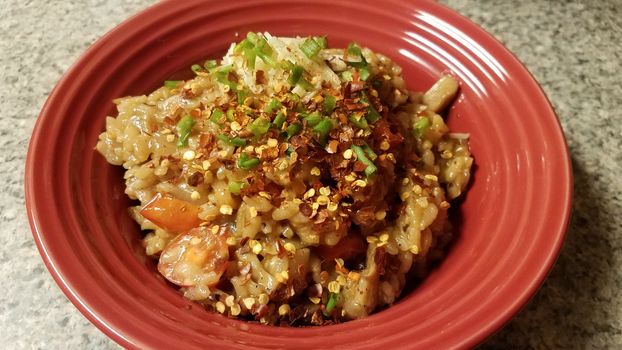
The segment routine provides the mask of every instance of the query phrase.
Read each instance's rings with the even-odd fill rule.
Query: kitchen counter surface
[[[568,236],[559,258],[549,277],[535,297],[507,326],[481,345],[482,349],[554,349],[622,348],[622,189],[622,21],[622,2],[618,0],[532,0],[520,1],[498,0],[443,0],[445,4],[472,19],[494,35],[519,57],[542,85],[559,115],[572,156],[575,198]],[[86,320],[63,295],[45,268],[33,242],[24,208],[23,173],[29,138],[38,114],[47,96],[62,74],[91,43],[121,21],[155,2],[151,0],[108,0],[68,1],[33,0],[4,2],[0,8],[0,122],[0,189],[0,222],[2,242],[0,246],[0,272],[5,284],[0,295],[0,349],[117,349],[116,345]]]

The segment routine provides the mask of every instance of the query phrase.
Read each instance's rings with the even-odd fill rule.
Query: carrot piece
[[[200,225],[202,221],[198,217],[199,207],[191,203],[158,193],[155,197],[140,210],[141,215],[159,227],[169,232],[176,233],[184,232]]]
[[[358,255],[363,254],[367,251],[367,246],[364,240],[358,235],[347,235],[340,240],[335,246],[321,246],[317,248],[318,254],[326,260],[332,260],[337,258],[341,258],[347,260]]]

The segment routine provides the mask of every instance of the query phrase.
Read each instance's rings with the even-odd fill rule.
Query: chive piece
[[[221,122],[224,115],[224,112],[219,108],[215,108],[217,109],[214,109],[210,117],[210,121],[211,121],[219,126]]]
[[[293,149],[289,144],[287,148],[285,151],[285,155],[289,157],[294,150]]]
[[[296,65],[291,70],[291,74],[288,80],[288,81],[291,86],[295,86],[298,82],[302,76],[304,70],[303,67]]]
[[[363,67],[359,69],[359,74],[360,78],[362,81],[366,81],[369,77],[371,73],[369,71],[367,67]]]
[[[362,147],[365,152],[365,153],[372,161],[377,159],[378,156],[377,155],[369,145],[366,144]]]
[[[358,161],[360,161],[367,166],[364,171],[365,175],[369,176],[376,172],[377,168],[373,162],[365,155],[365,152],[362,147],[356,145],[352,145],[351,148],[355,154],[357,158]]]
[[[164,86],[170,89],[178,88],[177,87],[178,85],[184,81],[174,80],[167,80],[165,81],[164,82]]]
[[[321,46],[317,43],[315,39],[311,38],[307,38],[300,46],[301,51],[310,59],[312,59],[322,50]]]
[[[260,161],[258,158],[250,157],[245,153],[242,153],[239,158],[237,163],[239,168],[247,170],[254,168],[259,165]]]
[[[352,56],[357,57],[361,60],[359,61],[353,61],[345,60],[347,64],[353,67],[360,68],[365,67],[367,66],[367,62],[365,58],[362,53],[362,50],[358,47],[356,43],[350,43],[347,48],[347,56]]]
[[[209,70],[217,67],[217,61],[215,60],[208,60],[204,62],[204,67]]]
[[[340,76],[341,80],[346,81],[352,81],[353,79],[352,72],[347,70],[342,72],[341,71]]]
[[[245,139],[238,137],[231,138],[223,134],[220,134],[216,137],[220,140],[230,145],[236,146],[238,147],[245,146],[247,141]]]
[[[179,121],[176,127],[178,132],[179,138],[177,145],[179,147],[183,147],[187,145],[187,141],[192,129],[196,122],[190,115],[186,115]]]
[[[331,315],[330,314],[336,305],[338,295],[337,293],[333,293],[331,292],[325,308],[326,314],[329,315]]]
[[[320,49],[326,49],[327,47],[327,40],[326,36],[322,36],[320,37],[316,37],[315,40],[317,44],[322,48]]]
[[[272,123],[277,129],[281,129],[282,126],[286,119],[286,115],[285,114],[283,111],[279,111],[276,116]]]
[[[319,114],[320,113],[316,111],[312,113],[307,115],[304,115],[303,118],[307,123],[308,126],[313,127],[315,126],[322,121],[322,116]]]
[[[280,101],[278,99],[274,98],[266,105],[265,109],[264,107],[264,112],[269,114],[273,112],[274,110],[279,108],[283,106],[282,105]]]
[[[233,181],[234,182],[229,182],[228,186],[229,192],[234,194],[238,195],[240,194],[243,187],[244,187],[244,183],[243,182]]]
[[[348,118],[350,122],[359,128],[362,129],[366,130],[369,129],[369,126],[367,122],[366,118],[362,117],[359,119],[358,119],[353,115],[355,114],[351,114]]]
[[[331,95],[327,95],[324,99],[323,104],[323,110],[326,114],[330,115],[335,108],[336,104],[336,100],[335,96]]]
[[[249,130],[256,136],[262,135],[266,133],[269,130],[270,126],[270,122],[268,119],[262,118],[256,118],[249,126]]]
[[[300,123],[296,123],[289,125],[286,129],[287,139],[289,139],[294,136],[298,134],[301,131],[302,127]]]
[[[313,129],[313,131],[318,133],[319,135],[320,143],[322,146],[326,145],[327,140],[329,132],[330,132],[333,126],[333,124],[330,118],[323,118]]]
[[[413,125],[413,132],[415,136],[415,137],[419,138],[423,136],[429,127],[430,125],[429,121],[426,117],[422,117],[422,118],[416,121]]]

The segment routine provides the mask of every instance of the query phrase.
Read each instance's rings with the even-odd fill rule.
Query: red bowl
[[[26,167],[26,202],[33,234],[45,264],[65,294],[88,319],[120,345],[130,348],[249,348],[411,348],[461,348],[477,345],[508,321],[537,290],[555,260],[563,240],[569,215],[572,182],[569,157],[561,128],[552,109],[541,89],[520,62],[491,36],[465,18],[432,1],[350,1],[318,0],[299,2],[278,0],[218,1],[163,1],[124,22],[92,46],[65,75],[51,94],[40,115],[31,140]],[[392,307],[367,318],[333,326],[309,328],[275,328],[233,320],[211,313],[188,301],[158,277],[152,262],[144,255],[139,228],[125,212],[130,200],[125,197],[121,170],[106,163],[93,149],[99,133],[104,129],[104,116],[114,115],[113,98],[146,93],[186,67],[207,57],[220,57],[230,43],[249,30],[285,36],[326,34],[332,46],[345,46],[351,39],[391,57],[404,68],[404,75],[411,89],[425,89],[445,71],[452,71],[461,81],[461,95],[450,111],[449,124],[453,131],[469,132],[476,166],[471,187],[461,207],[459,234],[447,257],[420,286]]]

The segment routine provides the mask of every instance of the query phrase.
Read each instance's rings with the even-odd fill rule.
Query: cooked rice
[[[266,33],[246,39],[247,46],[233,44],[219,64],[195,68],[196,78],[181,82],[170,82],[148,95],[115,99],[119,115],[106,118],[106,131],[101,134],[96,148],[112,164],[125,167],[126,194],[139,202],[130,213],[147,233],[144,239],[146,253],[159,261],[158,270],[187,297],[219,313],[274,325],[320,325],[364,317],[397,299],[408,281],[424,276],[433,260],[440,258],[452,235],[447,215],[450,200],[460,196],[468,183],[472,164],[467,135],[453,137],[440,114],[457,94],[458,84],[451,76],[444,76],[425,93],[407,91],[400,68],[388,58],[363,47],[361,59],[353,45],[349,50],[324,48],[311,59],[300,48],[308,38],[278,38]],[[314,110],[330,129],[328,133],[312,126]],[[292,83],[293,66],[304,68],[301,80]],[[329,95],[337,98],[334,111],[326,111],[324,106]],[[299,123],[303,131],[287,137],[288,126]],[[275,97],[279,101],[273,111],[264,110]],[[370,109],[379,113],[380,120],[370,120]],[[280,111],[286,117],[282,125],[276,122]],[[190,130],[186,143],[179,141]],[[368,160],[377,168],[372,172]]]

